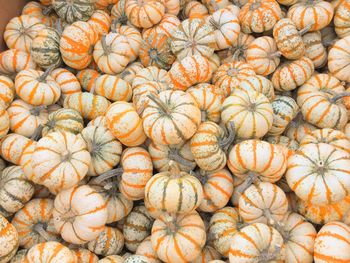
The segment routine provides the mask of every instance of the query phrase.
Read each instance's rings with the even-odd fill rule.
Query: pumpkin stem
[[[63,29],[62,28],[61,19],[59,19],[61,18],[57,19],[55,26],[56,29],[60,36],[61,34],[62,36]]]
[[[350,92],[344,92],[342,93],[341,93],[334,95],[332,99],[330,100],[332,104],[333,103],[334,103],[338,101],[338,100],[343,98],[344,97],[348,97],[350,96]]]
[[[106,35],[104,35],[106,34],[102,35],[101,39],[101,43],[103,50],[106,55],[110,54],[111,51],[109,46],[107,45],[106,40]]]
[[[286,229],[285,224],[282,222],[274,221],[276,222],[272,222],[274,223],[270,225],[275,228],[282,236],[284,240],[284,241],[288,241],[290,238],[290,232],[287,230]]]
[[[270,211],[269,208],[265,208],[267,209],[263,209],[263,213],[264,215],[267,219],[268,220],[268,224],[273,225],[274,225],[276,221],[274,220]]]
[[[249,172],[247,176],[247,177],[242,184],[238,186],[239,190],[237,191],[241,194],[248,188],[253,184],[258,184],[259,182],[259,174],[258,174],[254,172]]]
[[[314,25],[314,23],[312,23],[308,25],[303,28],[299,31],[299,35],[302,36],[308,32]]]
[[[271,59],[278,57],[279,57],[283,54],[279,51],[277,51],[273,53],[270,53],[268,57]]]
[[[117,33],[116,28],[117,30],[118,19],[113,19],[111,23],[110,30],[110,32],[115,33]]]
[[[233,59],[233,61],[238,61],[239,59],[240,54],[241,56],[241,49],[238,48],[234,53],[232,57]]]
[[[162,111],[166,114],[170,115],[170,111],[167,105],[158,97],[153,94],[148,94],[147,97],[151,100],[156,104],[157,104],[157,106],[161,108]]]
[[[53,8],[51,4],[50,6],[48,6],[44,8],[43,7],[42,13],[44,16],[48,16],[53,10]]]
[[[323,46],[326,47],[332,46],[332,45],[336,43],[339,39],[335,39],[333,40],[328,40],[322,41]]]
[[[34,141],[38,141],[39,139],[42,135],[42,131],[44,127],[44,125],[40,124],[39,125],[35,130],[30,139]]]
[[[41,111],[45,109],[47,109],[47,105],[40,105],[42,106],[37,106],[32,108],[32,109],[29,110],[30,114],[35,116],[39,116],[40,112]]]
[[[169,213],[171,214],[165,213],[165,217],[166,225],[167,225],[170,232],[174,234],[174,232],[175,234],[177,229],[176,222],[176,213]]]
[[[228,124],[227,130],[228,134],[226,138],[225,138],[219,142],[219,147],[225,151],[226,152],[231,144],[232,144],[235,138],[236,133],[235,132],[235,125],[233,121],[230,121]]]
[[[193,166],[193,162],[190,161],[186,159],[182,156],[181,155],[178,149],[172,148],[170,148],[170,150],[168,154],[168,158],[173,161],[174,161],[179,164],[184,166],[191,167]],[[169,165],[170,167],[170,164]]]
[[[33,230],[36,232],[43,238],[47,241],[51,240],[50,239],[50,237],[48,233],[45,229],[47,227],[45,223],[43,223],[39,222],[34,225]]]
[[[50,66],[50,67],[46,69],[44,73],[37,79],[39,82],[45,82],[47,77],[48,77],[51,72],[55,67],[56,66]]]
[[[201,122],[205,122],[207,118],[207,115],[205,110],[201,110]]]
[[[270,247],[266,248],[265,250],[261,251],[261,253],[257,262],[258,263],[265,263],[270,262],[276,260],[278,260],[281,256],[281,252],[280,254],[281,247],[277,245],[275,245],[275,248],[273,252],[271,253],[268,251]]]
[[[181,172],[178,165],[175,161],[171,160],[170,162],[169,160],[169,171],[171,175],[171,177],[176,178],[178,178],[182,176],[180,174]]]
[[[119,168],[113,169],[104,173],[103,173],[94,179],[94,182],[99,183],[103,182],[103,181],[108,179],[122,174],[123,173],[123,169],[120,167]]]

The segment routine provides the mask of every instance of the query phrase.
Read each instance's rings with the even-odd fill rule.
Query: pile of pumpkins
[[[3,36],[8,48],[0,54],[0,262],[21,263],[186,263],[261,263],[265,262],[308,263],[325,263],[350,262],[350,0],[152,0],[39,0],[26,3],[21,14],[8,22]]]

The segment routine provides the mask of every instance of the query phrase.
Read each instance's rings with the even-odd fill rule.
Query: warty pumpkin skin
[[[70,24],[76,21],[87,21],[93,13],[94,11],[94,1],[90,0],[74,0],[70,1],[66,0],[52,0],[52,5],[59,17],[65,21]]]
[[[0,250],[0,254],[1,262],[4,263],[9,262],[9,261],[15,254],[19,246],[18,235],[16,228],[10,223],[8,221],[3,215],[0,215],[0,241],[2,245]]]
[[[194,0],[192,1],[187,1],[182,11],[182,15],[184,19],[205,19],[209,16],[209,12],[206,6],[202,3],[198,1]]]
[[[42,263],[51,261],[53,263],[63,262],[68,263],[72,263],[76,262],[76,258],[73,252],[65,246],[58,242],[54,241],[48,241],[50,242],[46,242],[40,243],[30,248],[27,254],[25,262],[32,263]]]
[[[126,39],[130,46],[130,62],[132,62],[136,60],[139,56],[140,46],[141,48],[142,42],[142,38],[141,33],[137,29],[132,26],[124,25],[126,26],[121,26],[115,29],[115,33],[117,33],[124,37]],[[111,31],[114,32],[114,30],[112,27]]]

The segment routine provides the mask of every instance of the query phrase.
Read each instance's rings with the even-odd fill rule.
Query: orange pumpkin
[[[145,39],[151,35],[154,34],[164,34],[168,36],[169,37],[171,37],[173,32],[174,32],[181,23],[181,22],[177,16],[170,14],[165,14],[161,21],[157,24],[152,27],[147,29],[143,29],[142,34],[142,38]]]
[[[65,246],[58,242],[54,241],[48,241],[50,242],[46,242],[40,243],[30,248],[26,256],[25,261],[27,263],[42,263],[50,261],[55,262],[61,262],[72,263],[76,262],[76,258],[73,252]]]
[[[141,3],[136,0],[125,0],[125,13],[129,20],[134,26],[144,28],[149,28],[161,21],[161,20],[165,13],[165,6],[164,2],[156,0],[146,0]]]
[[[50,74],[55,81],[59,85],[61,90],[61,94],[60,101],[64,102],[64,100],[67,96],[72,94],[81,92],[81,86],[78,80],[73,73],[72,74],[69,70],[62,68],[58,68],[54,70],[50,73]]]
[[[10,49],[0,53],[0,73],[8,75],[16,74],[22,70],[32,69],[36,69],[36,65],[30,54],[24,51],[19,50],[15,49]]]
[[[94,88],[94,84],[96,80],[100,75],[101,74],[97,71],[92,69],[83,69],[76,74],[76,76],[81,86],[84,90],[89,91],[93,88]]]
[[[94,92],[99,95],[104,97],[111,101],[130,101],[132,94],[132,90],[130,84],[118,77],[113,75],[104,74],[95,79]]]
[[[141,48],[142,40],[141,33],[136,29],[132,26],[124,25],[126,26],[121,26],[115,29],[115,33],[117,33],[125,37],[130,46],[130,62],[134,61],[138,58],[139,54],[140,46]],[[110,31],[114,32],[113,27]]]
[[[182,11],[183,11],[182,14],[185,19],[188,18],[188,19],[193,18],[205,19],[209,14],[209,12],[205,5],[198,1],[191,1],[187,2]]]
[[[89,20],[86,22],[93,26],[96,32],[101,36],[108,33],[111,25],[111,18],[108,14],[108,13],[102,10],[96,10],[91,16]],[[112,0],[114,1],[116,0]]]

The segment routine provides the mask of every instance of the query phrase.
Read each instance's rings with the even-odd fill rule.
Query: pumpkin
[[[91,120],[97,117],[105,114],[110,104],[110,102],[105,98],[101,96],[92,94],[87,92],[80,93],[75,93],[68,96],[66,98],[64,101],[64,108],[72,109],[78,111],[82,117]]]
[[[137,73],[141,71],[144,67],[141,62],[134,62],[127,66],[123,72],[121,72],[119,76],[130,84],[132,84],[134,78]]]
[[[9,107],[13,100],[15,95],[15,90],[13,81],[8,77],[4,76],[0,76],[0,106],[4,108],[5,109]]]
[[[115,28],[116,28],[122,25],[132,25],[127,16],[125,12],[125,0],[117,0],[115,4],[113,6],[111,10],[111,18]]]
[[[144,206],[135,206],[130,213],[126,218],[123,228],[123,233],[125,240],[125,245],[128,250],[135,252],[140,243],[150,234],[154,219],[150,216]]]
[[[165,70],[169,69],[175,60],[175,56],[171,53],[170,39],[167,35],[163,34],[152,33],[151,35],[146,38],[140,48],[139,55],[141,63],[146,67],[151,66],[156,66]]]
[[[160,91],[168,89],[171,84],[172,80],[169,76],[167,71],[162,69],[160,69],[154,66],[150,66],[150,67],[143,68],[142,70],[138,71],[134,78],[132,82],[132,87],[133,89],[139,85],[144,84],[151,81],[156,82]]]
[[[96,10],[91,16],[87,22],[94,27],[95,31],[101,36],[108,33],[111,25],[111,18],[108,14],[108,13],[102,10]]]
[[[10,263],[21,263],[25,261],[28,250],[29,249],[20,249],[18,250],[17,250],[16,254],[12,257]]]
[[[180,0],[165,0],[164,5],[165,3],[165,14],[167,14],[178,15],[178,14],[180,11]]]
[[[145,39],[153,34],[164,34],[168,36],[169,37],[171,37],[173,32],[174,32],[181,23],[181,22],[177,16],[170,14],[165,14],[160,22],[152,27],[147,29],[143,29],[142,34],[142,38]]]
[[[2,215],[8,217],[16,212],[24,206],[26,202],[30,200],[34,193],[34,185],[27,179],[20,166],[10,166],[5,168],[0,175],[0,185],[2,186],[0,190],[0,210]]]
[[[90,18],[94,11],[94,1],[88,0],[75,0],[71,1],[65,0],[52,0],[52,5],[58,16],[65,21],[70,24],[71,24],[76,21],[86,21]]]
[[[19,238],[19,242],[20,246],[28,249],[32,247],[37,244],[48,241],[59,241],[59,235],[54,226],[52,218],[52,215],[54,204],[53,200],[44,198],[35,198],[26,203],[23,208],[18,211],[12,219],[12,223],[16,228],[18,232]]]
[[[106,256],[111,255],[115,255],[120,253],[124,245],[124,237],[122,233],[116,228],[106,226],[102,232],[101,232],[97,238],[87,243],[87,248],[94,253],[98,255]]]
[[[164,213],[154,223],[152,229],[151,241],[152,241],[153,248],[160,260],[167,262],[188,262],[193,260],[199,256],[205,244],[206,234],[203,221],[197,212],[193,211],[183,215],[174,216]]]
[[[151,158],[149,153],[144,149],[140,147],[131,147],[124,150],[121,159],[121,163],[123,172],[119,186],[120,191],[130,200],[139,200],[144,198],[145,194],[145,190],[146,184],[150,179],[152,175],[153,169]]]
[[[216,250],[221,254],[226,257],[228,257],[229,250],[231,245],[231,241],[233,237],[240,229],[243,225],[243,222],[239,215],[237,208],[229,207],[225,207],[216,211],[211,218],[209,223],[208,230],[208,239],[213,245]]]
[[[126,258],[124,262],[125,263],[149,263],[148,258],[144,256],[138,255],[131,255],[127,257]]]
[[[199,83],[206,82],[210,79],[212,74],[212,70],[209,61],[205,57],[197,55],[186,57],[179,62],[175,61],[169,72],[169,76],[174,85],[175,89],[183,90],[187,90],[189,87]],[[193,68],[197,69],[194,73]]]
[[[79,71],[76,76],[82,88],[87,91],[91,91],[94,87],[94,84],[96,80],[100,75],[101,74],[97,71],[92,69],[84,69],[80,71]]]
[[[161,261],[159,259],[152,246],[151,237],[152,236],[149,236],[143,240],[139,245],[136,250],[135,254],[147,257],[149,263],[161,263]]]
[[[73,73],[72,74],[69,70],[62,68],[56,68],[51,72],[51,76],[54,80],[60,86],[61,92],[60,102],[63,104],[65,98],[70,95],[72,94],[81,92],[81,86],[78,80]]]
[[[77,259],[77,262],[86,263],[98,263],[99,260],[97,256],[93,253],[86,249],[82,248],[78,248],[76,249],[71,249],[71,250],[75,255]]]
[[[2,138],[6,136],[10,128],[11,120],[9,115],[7,111],[1,107],[0,108],[0,138]]]
[[[158,96],[150,94],[149,96],[150,100],[143,113],[143,127],[146,135],[154,141],[154,142],[166,145],[182,143],[191,138],[198,128],[201,120],[200,117],[200,111],[196,103],[189,94],[182,91],[167,90],[160,92]],[[191,115],[187,115],[190,111]]]
[[[318,205],[332,204],[341,200],[349,194],[349,184],[345,178],[348,176],[347,165],[350,165],[350,161],[346,156],[349,154],[342,150],[338,150],[333,145],[322,143],[317,144],[308,144],[301,146],[297,152],[288,159],[288,165],[286,173],[286,177],[288,184],[298,197],[307,202]]]
[[[146,140],[146,136],[143,130],[142,125],[142,120],[139,116],[136,111],[131,104],[123,101],[119,101],[112,104],[107,110],[105,115],[107,123],[108,128],[117,139],[123,144],[127,146],[137,146],[142,144]]]
[[[36,148],[32,156],[32,164],[34,175],[32,179],[35,183],[43,185],[50,189],[51,192],[56,193],[69,188],[75,185],[84,178],[88,171],[91,160],[86,144],[83,139],[74,134],[63,131],[56,131],[58,132],[53,132],[40,139],[37,143]]]
[[[33,39],[38,35],[39,31],[45,28],[45,26],[40,19],[27,15],[23,15],[21,16],[12,18],[6,26],[4,33],[4,39],[8,48],[13,49],[21,50],[30,53],[30,50]]]
[[[17,95],[24,101],[30,104],[35,105],[49,105],[53,104],[58,101],[61,94],[61,90],[60,87],[49,74],[48,70],[44,72],[30,69],[28,70],[23,70],[16,75],[15,82],[15,87]]]
[[[315,0],[311,1],[303,0],[291,6],[288,10],[287,15],[295,24],[298,30],[304,29],[306,25],[312,25],[309,31],[314,31],[319,30],[327,26],[331,21],[333,17],[334,9],[332,5],[326,1],[320,0]]]
[[[10,49],[0,53],[0,73],[3,74],[10,75],[15,74],[21,71],[22,70],[31,69],[35,69],[36,65],[30,54],[24,51],[19,50],[15,49]]]
[[[224,100],[222,107],[221,117],[223,121],[227,126],[229,122],[234,122],[236,134],[239,138],[247,139],[252,138],[260,138],[264,136],[272,126],[273,120],[273,110],[268,98],[264,95],[255,91],[251,92],[244,92],[237,90]]]
[[[164,145],[152,142],[150,144],[148,147],[148,151],[152,160],[154,168],[160,172],[169,171],[169,163],[171,160],[175,162],[179,165],[180,170],[185,172],[189,172],[196,167],[196,163],[192,154],[190,147],[190,141],[182,144],[170,145]]]
[[[97,41],[98,36],[93,26],[86,22],[81,21],[77,21],[70,25],[66,26],[62,34],[60,41],[60,50],[64,63],[73,68],[80,70],[85,68],[91,63],[93,56],[94,46]],[[66,0],[58,0],[63,2]],[[86,1],[91,1],[89,0],[83,0]]]
[[[125,37],[120,34],[116,33],[110,33],[106,35],[103,35],[101,39],[96,44],[93,52],[93,56],[100,70],[105,73],[110,74],[114,74],[119,73],[125,69],[126,65],[130,62],[131,52],[131,48],[129,43]]]
[[[287,127],[284,133],[288,138],[295,140],[298,142],[299,142],[303,139],[305,135],[313,131],[313,130],[317,129],[316,127],[303,120],[302,114],[300,112],[296,117],[296,118],[291,121]]]
[[[54,241],[48,241],[50,242],[46,242],[40,243],[36,245],[29,249],[29,250],[26,257],[25,262],[32,263],[42,263],[51,261],[52,262],[61,262],[72,263],[76,262],[76,258],[74,253],[69,249],[65,246],[58,242]]]
[[[299,146],[299,144],[296,140],[292,139],[289,138],[285,136],[280,135],[278,136],[269,136],[265,138],[267,142],[271,143],[272,144],[276,144],[277,146],[281,146],[282,151],[285,152],[286,158],[288,159],[294,152],[298,150]]]
[[[335,31],[339,37],[343,38],[349,35],[349,26],[350,28],[348,14],[350,9],[349,2],[347,1],[339,1],[339,5],[336,9],[335,7],[334,20],[334,27]]]
[[[185,18],[183,19],[189,18],[197,18],[204,19],[209,16],[209,12],[205,5],[200,2],[196,1],[190,1],[186,3],[182,11],[182,16]]]
[[[288,91],[293,90],[302,85],[311,77],[314,72],[314,66],[312,61],[304,56],[297,60],[286,62],[280,65],[274,72],[271,79],[275,89],[279,91]]]
[[[156,82],[154,81],[150,81],[139,85],[133,88],[133,97],[132,99],[133,105],[136,109],[137,112],[141,117],[145,108],[149,103],[150,99],[149,100],[149,95],[153,94],[154,95],[158,95],[160,91],[162,91],[163,87]]]
[[[0,215],[0,240],[2,245],[0,251],[0,253],[1,261],[5,263],[5,262],[9,262],[9,261],[15,254],[19,246],[18,235],[16,228],[10,223],[8,221],[3,215]]]
[[[206,245],[202,250],[200,255],[195,259],[191,262],[195,263],[208,262],[212,262],[212,260],[216,259],[220,259],[221,257],[220,253],[219,253],[212,247],[208,245]]]
[[[262,76],[258,75],[253,75],[246,78],[240,82],[238,87],[236,88],[239,89],[244,92],[255,91],[263,94],[272,102],[275,98],[275,94],[272,82],[266,78]]]
[[[94,91],[95,93],[108,99],[108,100],[115,101],[130,101],[130,100],[132,96],[132,90],[130,84],[124,80],[116,76],[112,75],[105,74],[96,78],[95,82]]]
[[[107,10],[105,11],[111,10],[114,5],[118,3],[118,0],[96,0],[94,4],[96,9],[103,10]]]
[[[312,60],[315,68],[319,68],[324,66],[327,62],[327,49],[326,49],[324,41],[322,40],[322,36],[321,32],[317,31],[313,32],[307,33],[303,36],[303,41],[305,45],[305,56]]]
[[[232,244],[229,251],[229,256],[230,262],[245,262],[250,263],[262,261],[280,262],[284,262],[285,255],[284,242],[283,238],[279,232],[274,228],[265,224],[261,223],[255,223],[241,229],[232,239]]]
[[[144,28],[149,28],[161,21],[161,20],[164,15],[165,11],[165,6],[164,2],[155,0],[148,0],[141,3],[136,0],[125,0],[125,13],[129,20],[134,26]]]
[[[98,263],[125,263],[125,261],[123,257],[122,256],[114,255],[110,255],[112,256],[108,256],[98,261]]]
[[[314,250],[314,257],[315,263],[336,262],[345,262],[350,260],[350,227],[340,222],[333,221],[323,226],[317,234],[315,241]]]
[[[243,80],[250,76],[256,75],[251,65],[243,62],[235,61],[234,62],[230,62],[222,64],[215,72],[212,79],[213,84],[219,87],[223,90],[224,97],[228,97],[234,90],[239,84]]]
[[[1,155],[5,160],[10,162],[16,165],[20,165],[20,161],[21,162],[23,157],[23,153],[33,144],[33,141],[21,135],[15,133],[11,133],[4,137],[1,141]]]
[[[118,33],[126,38],[126,39],[130,46],[130,52],[131,50],[130,57],[130,62],[134,61],[138,58],[139,54],[140,47],[142,43],[142,37],[140,32],[132,26],[124,25],[126,26],[121,26],[115,29],[115,31],[112,27],[111,31],[114,32]]]
[[[82,186],[77,186],[61,191],[56,197],[54,201],[53,219],[55,227],[65,241],[75,244],[82,244],[97,238],[104,229],[108,213],[107,208],[102,196],[93,189],[87,185],[80,185]],[[73,205],[74,210],[70,210]]]
[[[347,73],[350,65],[349,66],[350,62],[347,58],[348,54],[350,51],[350,36],[347,36],[335,42],[335,44],[333,45],[329,51],[328,56],[328,68],[330,72],[332,75],[340,80],[346,81],[350,81],[350,79]]]
[[[249,0],[247,4],[242,7],[239,13],[239,19],[241,22],[241,29],[245,34],[254,33],[261,33],[269,30],[273,28],[277,21],[282,18],[282,13],[279,4],[274,0]]]
[[[44,6],[40,3],[32,1],[30,1],[23,7],[21,15],[27,15],[38,18],[39,19],[43,22],[42,23],[48,26],[53,26],[54,23],[56,19],[56,17],[52,15],[50,16],[51,7],[46,7]]]
[[[191,139],[191,151],[196,162],[198,166],[202,169],[206,171],[216,171],[224,168],[227,162],[226,154],[228,147],[232,144],[235,137],[235,127],[232,122],[228,124],[228,130],[226,133],[218,124],[211,122],[202,122],[199,127],[197,131]]]

